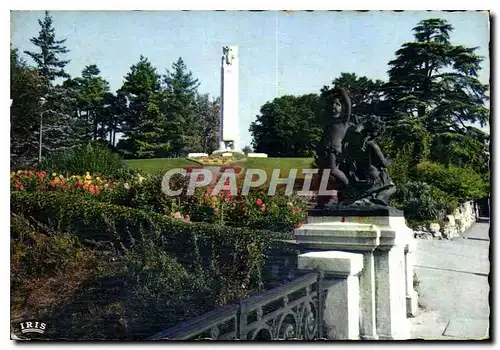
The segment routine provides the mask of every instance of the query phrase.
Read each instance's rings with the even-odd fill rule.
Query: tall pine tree
[[[477,132],[471,131],[469,123],[478,123],[484,126],[489,120],[489,110],[486,105],[488,98],[487,94],[489,87],[479,81],[478,76],[483,58],[476,54],[477,48],[460,45],[453,45],[450,40],[453,27],[445,19],[431,18],[419,22],[413,30],[415,41],[404,43],[400,49],[396,51],[396,58],[389,62],[389,82],[384,86],[393,109],[389,132],[391,137],[387,148],[391,157],[398,158],[401,152],[407,152],[410,168],[414,168],[421,160],[428,159],[447,165],[452,164],[483,173],[488,170],[480,165],[487,159],[486,142]]]
[[[120,143],[124,156],[137,158],[163,156],[169,151],[170,147],[165,134],[165,122],[162,114],[159,105],[163,99],[163,94],[160,87],[160,77],[151,63],[146,57],[141,56],[139,62],[131,66],[130,72],[126,75],[124,83],[118,93],[126,97],[128,104],[128,111],[124,117],[123,132],[126,139]]]
[[[11,116],[11,167],[15,167],[31,166],[36,162],[38,155],[38,133],[40,120],[41,106],[40,100],[44,93],[44,80],[36,69],[29,67],[25,61],[19,57],[18,49],[11,49],[10,58],[10,97],[12,101],[10,110]]]
[[[70,52],[64,45],[66,39],[60,40],[56,40],[53,24],[53,20],[48,11],[45,11],[45,15],[43,19],[38,21],[40,28],[38,36],[31,39],[31,41],[39,50],[38,52],[32,51],[25,51],[34,61],[43,79],[44,97],[45,103],[41,112],[42,135],[43,155],[47,155],[56,150],[72,146],[79,138],[79,134],[82,132],[76,119],[71,106],[74,102],[74,93],[66,86],[54,84],[57,78],[68,78],[69,76],[63,69],[70,61],[61,59],[60,55]]]
[[[465,132],[467,122],[473,123],[478,122],[483,125],[488,122],[489,112],[485,105],[488,86],[480,83],[478,76],[483,58],[474,53],[478,48],[451,44],[450,37],[453,28],[446,20],[433,18],[419,22],[417,26],[413,28],[415,41],[405,43],[396,53],[396,58],[389,63],[390,68],[389,72],[388,94],[398,112],[417,116],[428,130],[437,131],[447,131],[451,130]]]
[[[193,152],[202,151],[202,138],[203,120],[196,111],[196,99],[197,89],[199,85],[198,80],[194,78],[192,73],[187,68],[181,57],[172,65],[172,69],[167,71],[163,78],[166,92],[166,100],[163,111],[165,112],[167,119],[166,135],[171,145],[171,152],[172,156],[177,157],[185,156],[189,151]]]
[[[202,151],[209,154],[218,149],[218,142],[220,130],[220,100],[219,98],[211,100],[208,94],[196,94],[196,114],[202,121]]]

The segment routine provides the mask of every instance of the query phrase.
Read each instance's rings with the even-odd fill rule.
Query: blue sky
[[[199,92],[218,97],[220,89],[220,58],[223,45],[239,45],[240,71],[240,95],[239,122],[242,147],[252,141],[248,129],[263,104],[278,96],[319,92],[321,87],[328,84],[342,72],[353,72],[374,79],[387,79],[387,63],[394,58],[395,51],[404,43],[413,39],[411,30],[420,20],[437,17],[447,19],[454,27],[451,39],[452,43],[478,47],[477,53],[485,57],[480,79],[484,84],[489,82],[489,36],[488,15],[482,12],[390,11],[352,12],[285,12],[141,11],[52,11],[57,39],[67,38],[66,46],[71,51],[66,57],[71,60],[66,69],[72,77],[79,76],[85,65],[96,64],[101,71],[101,75],[110,82],[112,90],[118,89],[131,66],[139,60],[140,55],[146,56],[162,75],[181,56],[200,83]],[[43,11],[12,11],[11,16],[11,41],[13,46],[22,50],[35,50],[29,39],[37,35],[39,30],[38,19],[43,17]]]

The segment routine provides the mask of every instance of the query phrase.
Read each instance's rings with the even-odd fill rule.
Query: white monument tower
[[[239,113],[239,69],[238,46],[227,46],[223,48],[223,53],[221,63],[221,94],[220,129],[220,135],[219,139],[220,149],[215,153],[224,152],[235,152],[242,153],[242,151],[236,148],[239,137],[239,129],[238,125]]]

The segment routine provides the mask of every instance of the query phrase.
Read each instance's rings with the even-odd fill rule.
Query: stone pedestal
[[[326,332],[325,336],[329,339],[348,340],[355,340],[359,339],[360,331],[359,325],[360,313],[360,299],[359,274],[363,268],[363,255],[359,254],[336,251],[325,251],[323,252],[312,252],[299,255],[298,260],[298,265],[299,269],[320,270],[325,272],[323,286],[326,291],[324,303],[323,322]]]
[[[407,227],[402,212],[393,208],[339,208],[334,209],[310,210],[308,218],[308,222],[300,228],[295,230],[296,240],[299,245],[307,250],[339,250],[363,254],[364,267],[360,275],[360,303],[361,307],[360,324],[360,331],[362,339],[409,339],[409,323],[406,317],[408,312],[407,299],[412,306],[415,301],[412,284],[408,286],[408,279],[413,280],[411,261],[406,258],[412,241],[412,230]],[[406,275],[411,271],[411,277]]]

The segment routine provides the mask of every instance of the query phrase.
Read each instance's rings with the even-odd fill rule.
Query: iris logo
[[[45,331],[47,325],[45,323],[37,321],[28,321],[26,322],[22,322],[19,324],[21,331],[23,334],[36,333],[43,334]]]

